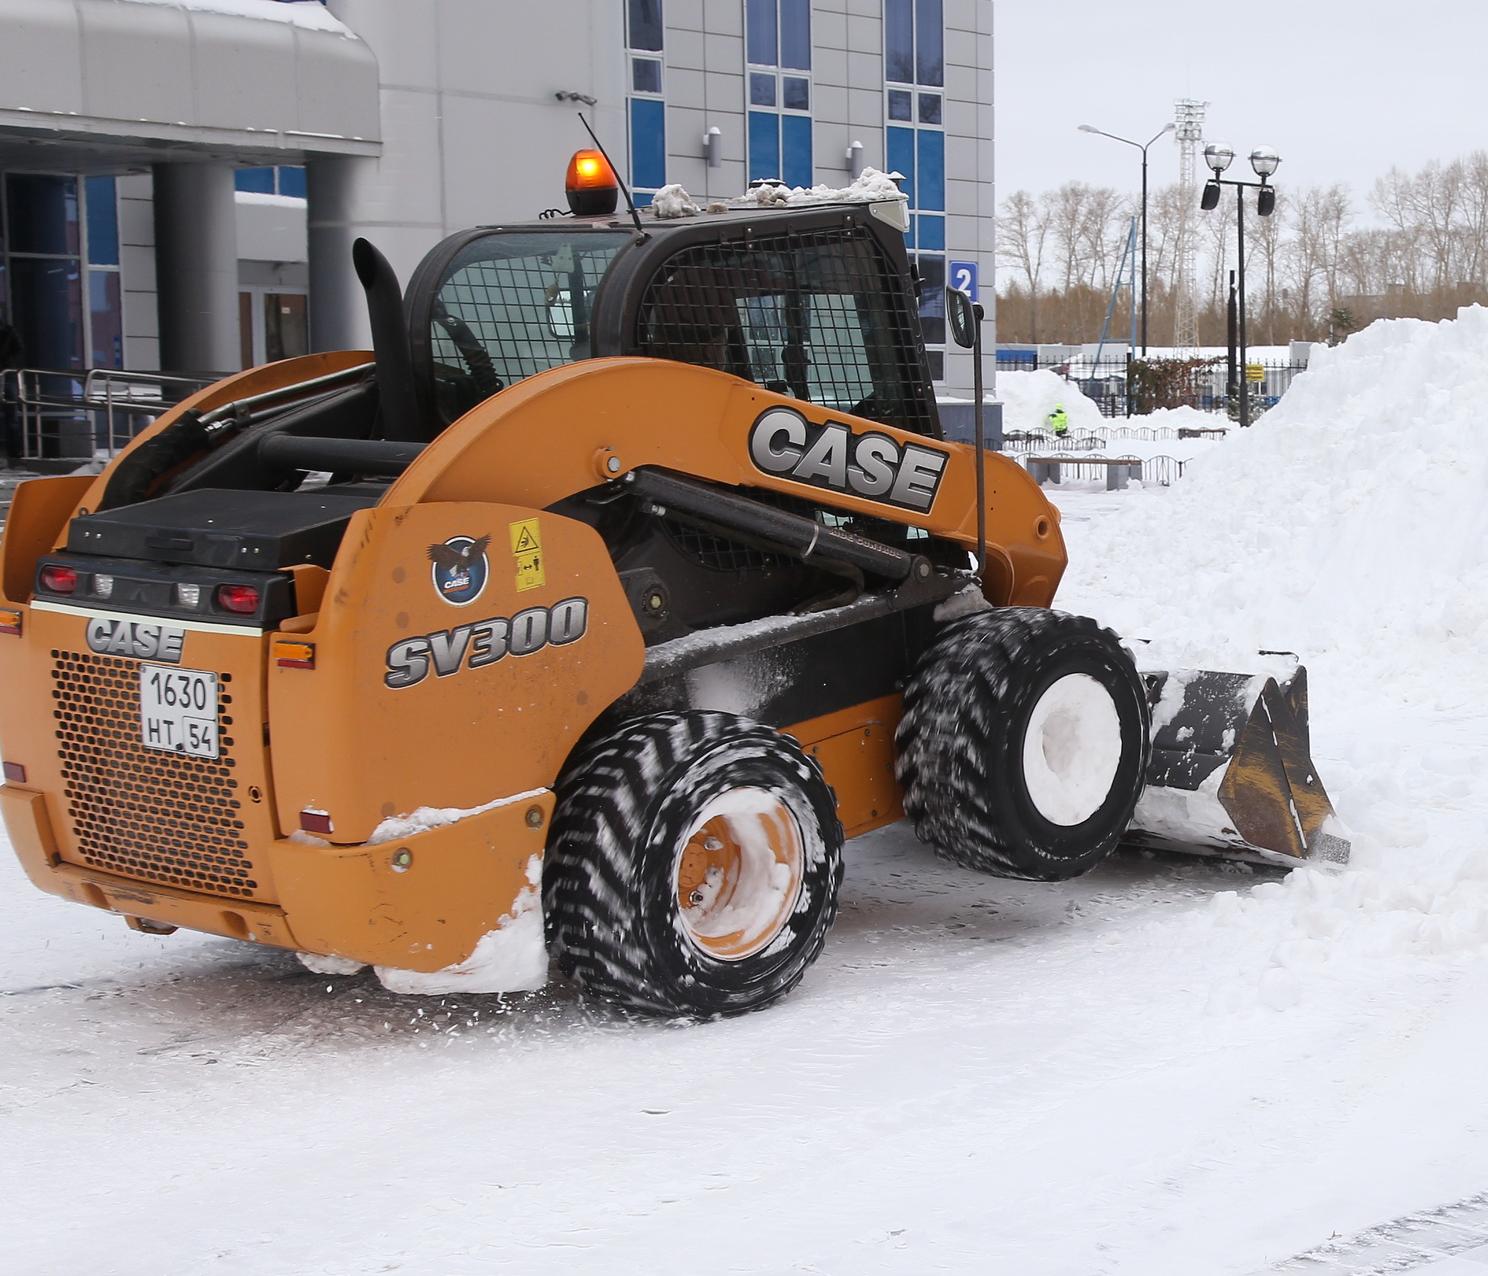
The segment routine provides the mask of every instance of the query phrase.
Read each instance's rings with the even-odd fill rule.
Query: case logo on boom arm
[[[489,567],[485,552],[493,539],[489,534],[478,538],[458,536],[428,547],[427,554],[432,564],[432,581],[437,592],[444,601],[455,606],[465,606],[475,601],[483,591],[489,576]]]
[[[946,453],[933,448],[899,441],[876,431],[856,433],[845,424],[833,421],[818,427],[791,409],[775,407],[762,414],[750,431],[748,446],[751,459],[760,470],[820,488],[923,513],[931,510],[948,458]]]

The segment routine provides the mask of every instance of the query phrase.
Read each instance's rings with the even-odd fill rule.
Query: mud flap
[[[1326,828],[1335,811],[1311,757],[1306,669],[1290,657],[1288,671],[1279,675],[1196,670],[1143,673],[1152,712],[1153,746],[1145,791],[1126,839],[1140,845],[1286,863],[1312,859],[1347,861],[1349,841]]]

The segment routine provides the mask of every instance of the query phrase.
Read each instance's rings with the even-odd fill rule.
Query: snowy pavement
[[[5,853],[0,860],[0,1201],[0,1269],[44,1273],[194,1271],[295,1274],[550,1272],[807,1272],[1227,1273],[1463,1270],[1468,1250],[1410,1247],[1368,1230],[1488,1188],[1488,1094],[1481,1067],[1488,965],[1472,946],[1429,950],[1352,934],[1329,903],[1348,875],[1308,870],[1319,935],[1291,934],[1293,878],[1214,862],[1124,854],[1083,880],[1054,887],[989,879],[935,862],[901,825],[850,844],[843,910],[821,962],[785,1004],[741,1020],[681,1027],[627,1019],[578,1003],[565,988],[513,999],[396,999],[369,978],[315,978],[289,956],[198,936],[141,937],[111,918],[37,895]],[[1073,546],[1131,501],[1162,501],[1166,493],[1061,493]],[[1359,1265],[1340,1241],[1363,1234],[1364,1258],[1391,1254],[1394,1265]],[[1461,725],[1482,764],[1488,724]],[[1409,748],[1419,727],[1397,728],[1396,749]]]
[[[396,999],[369,977],[313,977],[289,956],[199,936],[137,936],[117,920],[36,894],[0,845],[0,1272],[45,1273],[430,1273],[1016,1273],[1020,1276],[1258,1276],[1275,1273],[1488,1272],[1488,839],[1488,517],[1480,498],[1488,441],[1470,422],[1488,387],[1488,314],[1461,326],[1388,327],[1323,353],[1263,424],[1218,448],[1171,489],[1059,493],[1073,564],[1059,602],[1203,659],[1296,645],[1312,672],[1314,756],[1356,847],[1348,868],[1306,867],[1287,875],[1206,861],[1121,854],[1084,879],[1058,886],[1005,882],[937,863],[901,825],[849,844],[842,913],[822,959],[793,997],[764,1014],[685,1027],[629,1019],[579,1003],[566,988],[507,999]],[[1452,458],[1398,448],[1389,431],[1461,407]]]

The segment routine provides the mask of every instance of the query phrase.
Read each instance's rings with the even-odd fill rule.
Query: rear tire
[[[1083,874],[1110,854],[1127,827],[1143,786],[1150,750],[1148,709],[1143,682],[1118,637],[1087,618],[1031,608],[1004,608],[976,613],[952,622],[925,652],[905,692],[905,710],[896,735],[898,776],[904,791],[904,807],[919,836],[944,857],[965,866],[1005,876],[1051,881]]]
[[[817,766],[790,737],[745,719],[715,712],[680,712],[634,719],[585,750],[561,780],[543,881],[550,946],[561,970],[587,990],[639,1010],[670,1016],[722,1016],[765,1007],[793,989],[819,954],[836,913],[842,870],[842,832],[831,791]]]

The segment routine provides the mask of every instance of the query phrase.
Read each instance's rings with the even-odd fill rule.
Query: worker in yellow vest
[[[1063,438],[1068,434],[1069,426],[1068,414],[1062,405],[1056,405],[1047,418],[1048,424],[1055,438]]]

